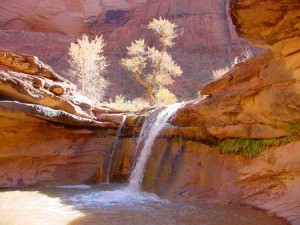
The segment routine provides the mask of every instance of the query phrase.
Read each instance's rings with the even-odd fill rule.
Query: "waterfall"
[[[111,153],[108,166],[107,168],[106,177],[106,182],[109,183],[110,181],[110,176],[112,164],[115,153],[118,147],[119,139],[119,137],[121,133],[123,127],[126,121],[127,116],[126,115],[122,115],[122,120],[120,124],[119,125],[118,129],[116,133],[116,136]]]
[[[184,105],[184,103],[177,103],[167,107],[158,114],[156,118],[152,116],[157,114],[157,110],[151,112],[149,116],[146,119],[144,123],[137,142],[137,150],[143,143],[143,146],[135,167],[131,174],[130,179],[129,185],[127,186],[127,190],[134,192],[140,191],[146,165],[146,164],[151,153],[152,146],[156,138],[164,128],[167,124],[168,120],[175,114],[178,109]]]

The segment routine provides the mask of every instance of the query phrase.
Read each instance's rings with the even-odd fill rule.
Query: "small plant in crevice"
[[[220,68],[212,71],[212,76],[214,80],[217,80],[218,79],[227,73],[232,69],[228,67],[222,67],[224,68]]]
[[[198,93],[197,91],[197,99],[202,100],[203,100],[209,97],[209,95],[202,95],[200,90]]]
[[[288,136],[275,138],[263,139],[244,139],[240,138],[222,139],[215,138],[211,137],[210,139],[193,138],[182,135],[175,135],[167,137],[176,142],[185,142],[190,141],[199,143],[213,147],[216,147],[220,153],[227,154],[233,154],[242,155],[246,157],[253,158],[257,156],[264,151],[271,148],[275,147],[279,147],[300,140],[300,124],[288,124],[283,126],[273,126],[279,128],[285,128],[288,132]]]
[[[213,80],[216,80],[220,78],[234,68],[235,65],[242,62],[246,61],[253,57],[253,54],[250,48],[246,48],[242,50],[242,56],[238,57],[235,57],[233,61],[230,64],[230,66],[226,66],[222,68],[217,69],[212,71],[212,74]]]
[[[241,62],[246,61],[253,57],[253,53],[250,48],[247,48],[247,47],[243,49],[242,52],[242,59],[240,60]]]

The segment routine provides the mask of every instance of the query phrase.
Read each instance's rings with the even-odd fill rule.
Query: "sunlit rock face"
[[[295,37],[299,37],[300,33],[299,26],[300,19],[299,16],[299,12],[300,8],[299,1],[295,0],[283,1],[277,1],[279,2],[268,0],[263,2],[259,2],[251,0],[249,1],[232,1],[231,6],[231,14],[239,36],[245,37],[251,41],[251,43],[258,45],[273,45],[281,41],[289,39]],[[261,15],[257,18],[256,15]]]
[[[112,147],[114,140],[113,134],[119,123],[117,115],[113,115],[114,111],[104,107],[95,107],[90,99],[81,94],[76,86],[55,73],[49,66],[43,63],[33,56],[0,50],[0,122],[1,126],[0,135],[0,188],[38,186],[53,184],[74,184],[105,181],[105,174],[106,160]]]
[[[77,128],[77,129],[65,127],[65,125],[53,123],[43,118],[38,118],[40,115],[31,115],[27,112],[16,108],[9,110],[3,107],[0,102],[1,127],[0,136],[0,143],[1,147],[0,152],[0,188],[21,188],[33,186],[41,186],[59,184],[76,184],[105,181],[105,172],[106,158],[113,144],[114,137],[102,137],[101,133],[90,129]]]
[[[239,0],[231,2],[230,8],[232,17],[239,35],[249,38],[255,44],[265,47],[269,51],[245,62],[235,65],[234,69],[219,79],[205,86],[201,92],[208,98],[188,102],[185,107],[179,109],[175,117],[170,122],[177,127],[165,130],[164,137],[174,136],[178,139],[161,139],[153,149],[153,155],[150,160],[144,181],[145,189],[161,194],[180,196],[185,199],[212,200],[230,203],[247,204],[264,209],[286,219],[294,225],[300,224],[299,198],[300,174],[299,159],[299,129],[291,130],[291,126],[299,127],[300,115],[300,55],[299,22],[300,8],[299,1],[254,1]],[[211,140],[223,140],[234,139],[251,140],[276,139],[294,136],[286,145],[270,148],[253,159],[249,159],[236,155],[222,155],[217,148],[207,145]]]
[[[113,1],[109,0],[65,1],[54,0],[50,1],[31,1],[21,2],[15,0],[3,2],[0,6],[0,32],[0,48],[19,51],[37,56],[50,65],[58,72],[67,77],[66,71],[68,67],[67,58],[67,51],[70,42],[75,41],[83,32],[91,35],[98,34],[103,34],[107,44],[105,52],[108,56],[111,65],[108,69],[107,77],[111,84],[110,91],[106,93],[109,98],[122,93],[129,97],[140,97],[144,90],[120,65],[119,61],[124,55],[127,47],[133,39],[145,38],[150,46],[156,43],[155,36],[147,30],[147,24],[154,17],[165,17],[176,23],[180,29],[184,29],[184,34],[178,38],[172,52],[175,59],[182,67],[184,75],[176,80],[175,85],[170,87],[175,94],[181,99],[193,99],[204,84],[211,80],[211,74],[212,70],[229,65],[235,56],[240,56],[243,49],[248,46],[245,40],[237,37],[227,10],[228,0],[215,0],[211,1],[203,0],[176,0],[170,1],[158,0]]]
[[[293,224],[298,225],[300,212],[299,208],[300,196],[299,188],[300,184],[299,168],[300,156],[300,142],[294,142],[285,146],[269,149],[256,158],[251,159],[236,155],[220,154],[216,148],[194,141],[185,141],[183,137],[181,140],[173,140],[161,139],[156,142],[153,149],[144,178],[144,186],[145,190],[167,197],[183,199],[187,201],[200,201],[215,202],[232,205],[239,204],[245,204],[266,210],[271,213],[284,218]]]
[[[196,126],[202,128],[202,133],[206,134],[219,138],[246,138],[250,139],[283,137],[289,134],[282,128],[289,124],[298,124],[300,119],[300,85],[299,81],[300,75],[300,42],[298,25],[300,21],[299,15],[300,9],[299,1],[279,2],[269,1],[257,3],[256,1],[244,1],[232,1],[231,8],[231,14],[239,35],[249,38],[254,43],[267,48],[268,52],[255,57],[245,62],[237,64],[234,69],[219,79],[206,85],[202,91],[202,95],[208,95],[208,97],[202,101],[194,101],[188,104],[182,109],[180,109],[173,123],[182,127]],[[265,13],[259,17],[262,11]],[[266,21],[276,21],[271,23]]]

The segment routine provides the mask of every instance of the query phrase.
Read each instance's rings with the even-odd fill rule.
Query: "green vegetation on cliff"
[[[272,147],[276,147],[287,144],[293,141],[293,137],[284,137],[284,138],[262,139],[234,139],[218,140],[217,142],[217,146],[219,150],[223,153],[230,153],[239,154],[252,158],[256,156],[265,150]]]
[[[280,138],[262,139],[242,139],[236,138],[232,139],[218,140],[217,139],[216,144],[221,153],[230,153],[239,154],[252,158],[256,156],[265,150],[269,148],[281,146],[300,139],[299,135],[300,131],[300,124],[288,124],[284,126],[284,128],[289,134],[289,136]]]

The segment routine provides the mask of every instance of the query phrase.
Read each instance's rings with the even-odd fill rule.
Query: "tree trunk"
[[[150,105],[151,106],[153,106],[155,104],[154,97],[153,89],[150,85],[147,89],[147,98]]]
[[[146,81],[137,73],[135,73],[134,76],[138,82],[144,86],[147,90],[146,95],[147,101],[149,102],[150,106],[153,106],[155,102],[154,99],[153,86],[152,88],[151,84]]]

